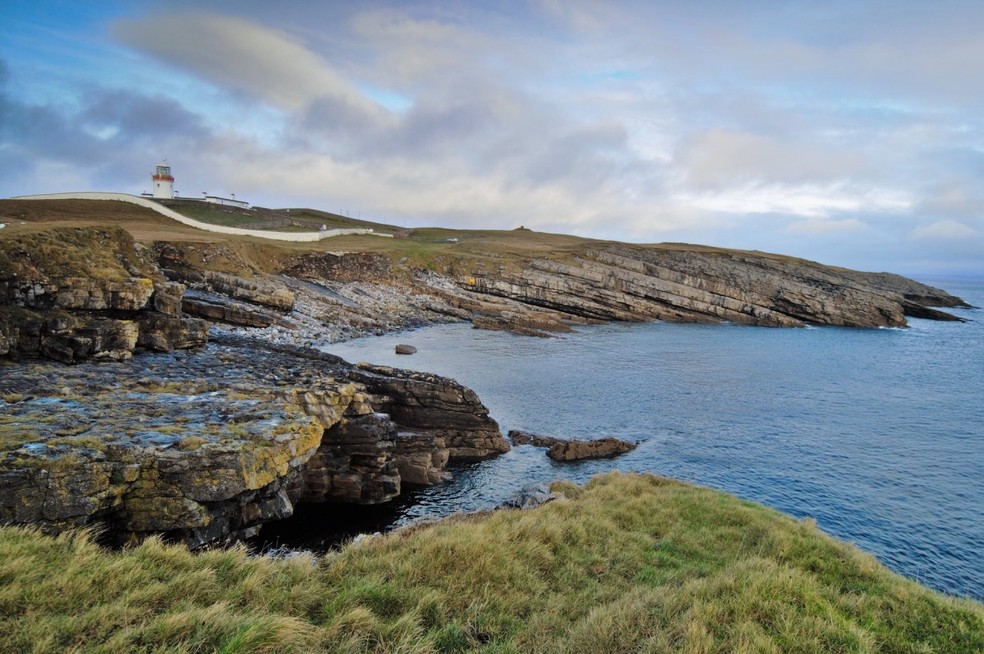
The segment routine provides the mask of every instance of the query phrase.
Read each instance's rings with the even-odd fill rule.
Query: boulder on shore
[[[547,485],[538,483],[531,483],[523,486],[518,492],[514,494],[501,505],[504,508],[518,508],[524,510],[535,508],[555,499],[559,496],[553,494]]]

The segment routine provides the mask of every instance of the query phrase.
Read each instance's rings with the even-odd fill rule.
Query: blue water
[[[947,593],[984,600],[984,310],[954,310],[972,322],[951,324],[911,319],[909,329],[865,330],[838,328],[778,329],[727,325],[617,324],[580,328],[575,335],[554,339],[526,338],[454,324],[325,347],[350,361],[365,361],[429,371],[452,377],[475,390],[502,427],[576,438],[612,436],[641,442],[635,451],[617,459],[570,464],[553,464],[540,449],[523,445],[494,460],[458,467],[452,482],[415,493],[412,504],[401,506],[396,523],[496,506],[525,483],[563,478],[581,481],[606,470],[651,472],[720,489],[800,517],[812,516],[824,531],[867,549],[894,570]],[[976,306],[984,306],[984,281],[935,282]],[[413,357],[394,355],[395,343],[410,343],[419,349]]]

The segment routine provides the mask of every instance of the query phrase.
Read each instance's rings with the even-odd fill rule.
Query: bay
[[[824,531],[868,550],[894,570],[950,594],[984,599],[984,311],[953,310],[969,322],[945,323],[912,319],[909,328],[874,330],[839,328],[782,329],[713,325],[615,323],[581,328],[562,338],[540,339],[472,329],[469,325],[445,325],[322,347],[346,359],[428,371],[451,377],[474,389],[504,430],[519,429],[571,438],[616,437],[640,442],[636,450],[617,459],[568,464],[550,462],[541,449],[523,445],[493,460],[455,467],[453,482],[412,492],[391,507],[386,520],[391,526],[499,505],[527,482],[560,479],[582,481],[607,470],[649,472],[716,488],[799,517],[812,517]],[[928,280],[978,306],[984,305],[984,280]],[[415,345],[418,354],[408,357],[394,354],[396,343]]]

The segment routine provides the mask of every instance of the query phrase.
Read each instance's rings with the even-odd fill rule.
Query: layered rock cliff
[[[960,298],[895,275],[854,272],[774,255],[684,246],[639,246],[594,243],[547,256],[502,262],[496,255],[442,260],[442,273],[406,266],[377,253],[308,253],[287,255],[269,271],[252,269],[233,274],[189,266],[189,252],[200,265],[232,249],[225,244],[160,244],[144,249],[120,228],[98,228],[26,232],[0,242],[0,522],[39,524],[49,530],[100,523],[119,542],[162,531],[193,546],[253,534],[263,522],[288,517],[298,502],[381,503],[396,497],[404,484],[435,484],[447,478],[447,463],[495,456],[509,447],[475,393],[447,378],[365,364],[355,366],[327,354],[274,342],[326,342],[433,322],[470,320],[477,326],[540,335],[568,330],[572,324],[602,320],[724,321],[768,326],[836,325],[860,327],[902,326],[907,316],[956,319],[932,306],[964,306]],[[230,325],[210,330],[205,319]]]
[[[956,317],[928,308],[932,306],[966,306],[963,301],[942,291],[896,275],[860,273],[791,258],[758,253],[684,247],[611,245],[564,260],[535,259],[519,269],[469,275],[461,279],[462,286],[475,292],[507,298],[570,315],[599,320],[715,322],[791,327],[809,324],[860,327],[896,327],[906,325],[906,315],[957,321]]]
[[[95,524],[104,526],[111,540],[127,542],[151,533],[165,533],[192,546],[253,535],[263,522],[286,518],[298,502],[382,503],[400,494],[402,483],[431,484],[446,479],[445,464],[457,458],[484,458],[509,449],[496,424],[473,392],[448,379],[392,369],[356,368],[338,358],[302,348],[273,347],[257,341],[231,340],[191,352],[146,354],[127,362],[67,366],[41,362],[0,364],[0,523],[37,524],[50,531]]]
[[[184,315],[181,308],[184,286],[167,281],[150,258],[142,255],[127,232],[120,228],[56,229],[5,241],[0,248],[0,357],[43,357],[69,363],[90,359],[122,360],[130,357],[136,348],[164,351],[200,346],[207,341],[207,322]]]
[[[449,379],[390,369],[358,369],[337,358],[304,348],[272,346],[268,341],[219,335],[219,343],[208,344],[208,323],[184,312],[235,324],[292,326],[284,316],[294,308],[295,294],[276,279],[189,270],[174,275],[194,288],[190,298],[185,283],[167,280],[152,257],[121,229],[54,229],[5,241],[0,248],[0,523],[37,524],[50,531],[100,524],[110,540],[126,542],[161,532],[194,546],[253,535],[262,523],[290,516],[297,502],[380,503],[399,495],[402,483],[433,484],[446,479],[445,465],[456,458],[485,458],[509,448],[476,395]]]

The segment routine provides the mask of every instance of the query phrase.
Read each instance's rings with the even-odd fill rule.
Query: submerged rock
[[[545,447],[549,448],[558,443],[564,442],[564,440],[556,437],[538,434],[533,433],[521,430],[510,430],[507,435],[510,441],[514,445],[532,445],[536,447]]]
[[[399,344],[395,346],[395,354],[402,355],[412,355],[416,353],[417,349],[413,346],[405,344]]]

